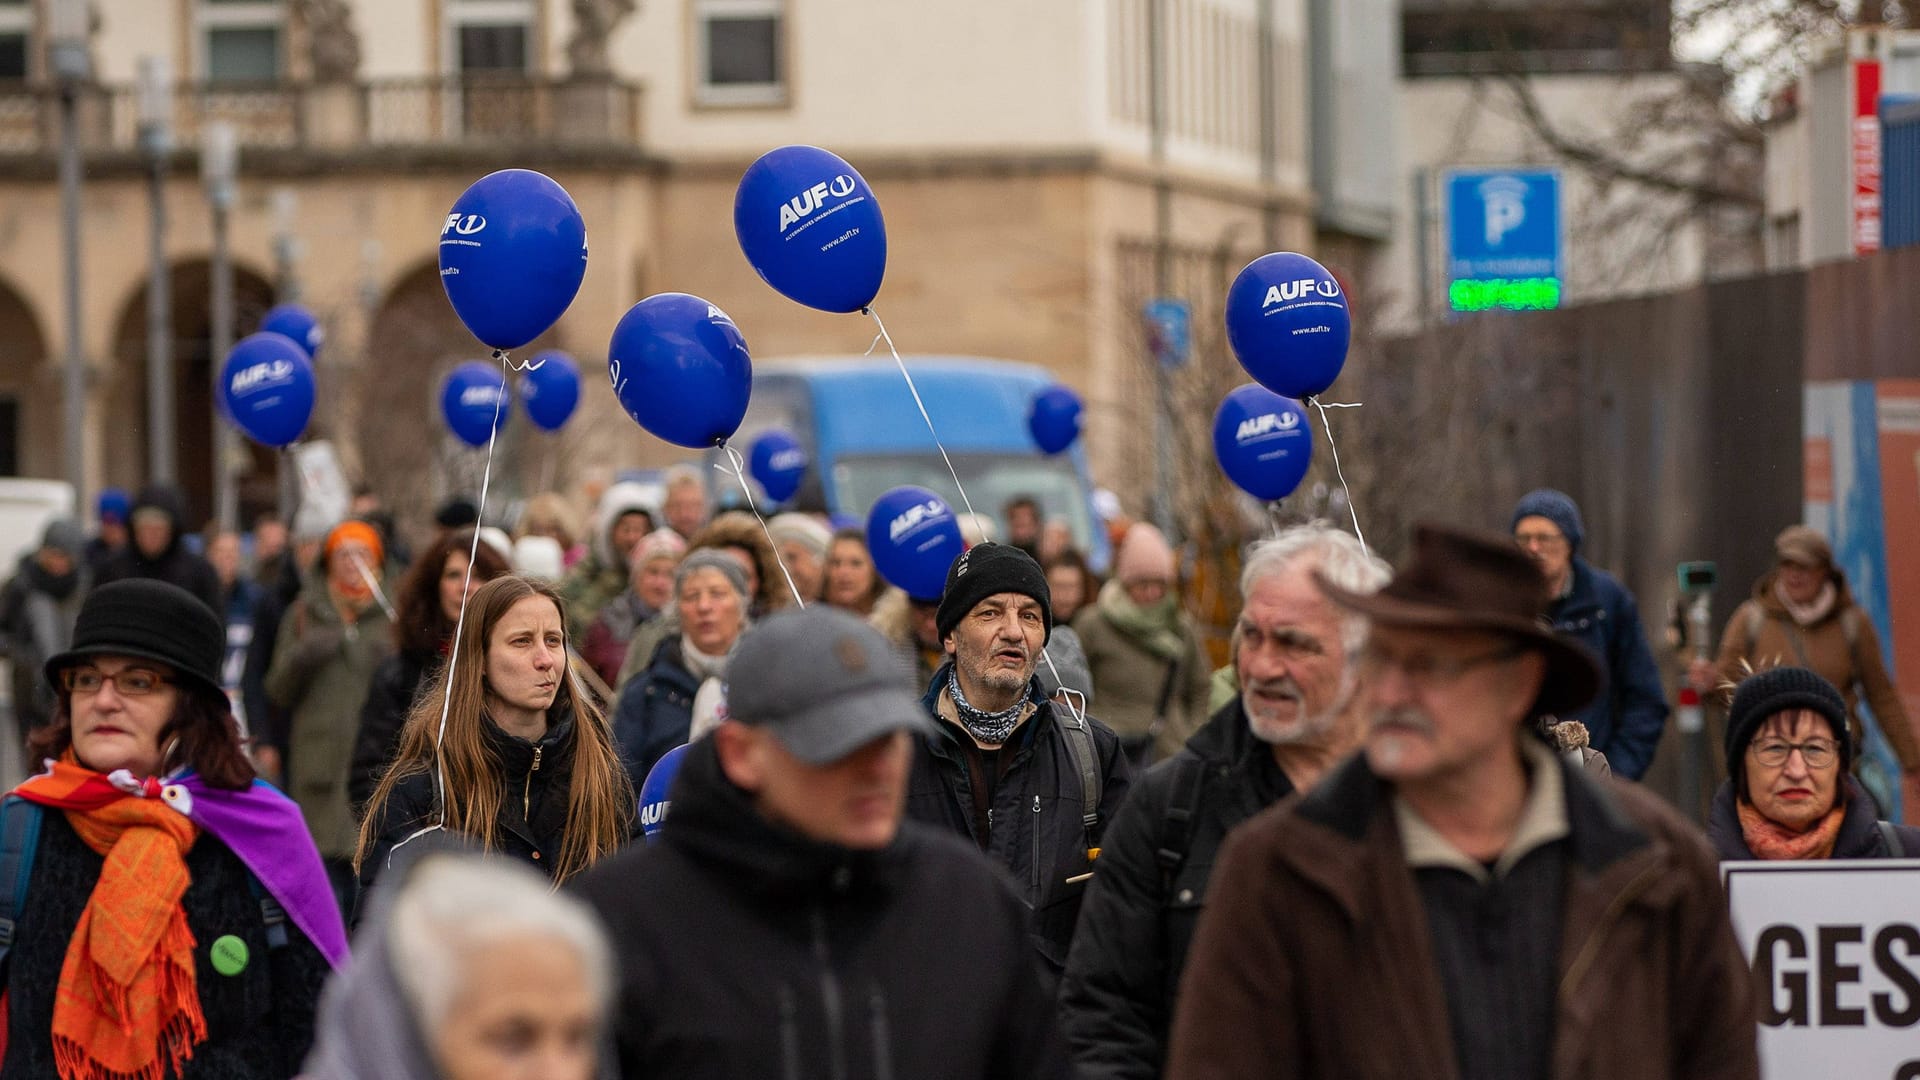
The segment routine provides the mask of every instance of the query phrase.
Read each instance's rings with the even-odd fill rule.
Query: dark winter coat
[[[266,677],[272,663],[281,622],[299,594],[302,581],[290,551],[262,575],[263,587],[255,604],[252,617],[252,633],[241,681],[243,706],[251,734],[258,743],[278,749],[283,754],[283,768],[290,763],[286,760],[291,724],[291,711],[274,704],[265,688]]]
[[[1569,594],[1554,601],[1548,613],[1556,632],[1587,647],[1601,662],[1603,677],[1600,691],[1589,706],[1556,719],[1581,722],[1588,730],[1592,747],[1604,755],[1615,773],[1627,779],[1640,780],[1650,765],[1662,735],[1669,711],[1659,670],[1647,641],[1634,597],[1616,579],[1575,556],[1572,562],[1572,582]]]
[[[1180,753],[1136,778],[1132,791],[1106,831],[1094,878],[1089,886],[1061,988],[1062,1024],[1083,1078],[1155,1080],[1162,1072],[1178,986],[1220,848],[1228,831],[1294,791],[1268,746],[1253,737],[1239,699],[1210,718]],[[1191,811],[1177,868],[1169,875],[1159,855],[1170,840],[1178,846],[1181,836],[1169,834],[1169,810]]]
[[[43,675],[45,660],[69,648],[75,621],[89,586],[86,568],[78,565],[64,577],[54,577],[41,566],[34,552],[21,557],[14,574],[0,593],[0,630],[11,671],[11,697],[18,735],[24,738],[28,732],[51,721],[55,702],[53,689]]]
[[[1089,719],[1103,783],[1096,826],[1090,831],[1083,824],[1083,798],[1079,771],[1054,718],[1054,706],[1040,696],[1036,679],[1032,691],[1039,708],[1016,731],[1001,753],[1008,755],[989,810],[991,837],[976,834],[972,788],[961,742],[967,735],[949,722],[936,718],[937,734],[917,740],[907,800],[908,817],[969,838],[995,862],[1011,873],[1031,914],[1029,929],[1035,947],[1049,972],[1056,976],[1064,967],[1093,865],[1090,853],[1125,799],[1130,781],[1129,766],[1117,736],[1105,724]],[[929,684],[922,706],[938,718],[936,704],[952,666],[941,667]]]
[[[170,541],[156,557],[147,558],[133,540],[107,560],[95,584],[134,578],[162,580],[178,586],[201,599],[215,615],[225,621],[224,591],[212,566],[206,559],[187,550],[182,543],[184,524],[184,499],[177,490],[163,485],[144,491],[132,509],[135,515],[144,509],[157,509],[167,514],[172,523]]]
[[[364,807],[384,771],[397,754],[405,721],[413,706],[428,687],[428,681],[441,662],[441,656],[404,650],[390,655],[376,668],[363,706],[351,754],[348,784],[349,797],[357,812]]]
[[[702,681],[691,672],[685,663],[681,635],[675,632],[659,644],[647,669],[630,681],[619,693],[613,716],[613,731],[636,791],[640,790],[649,771],[668,751],[687,742],[691,728],[693,702]]]
[[[565,839],[575,754],[575,719],[570,709],[562,708],[551,713],[548,733],[536,743],[505,733],[489,719],[483,719],[485,738],[501,769],[503,789],[497,819],[499,843],[494,851],[520,860],[550,875]],[[436,774],[431,768],[401,778],[374,817],[374,842],[362,864],[359,879],[363,899],[378,878],[393,847],[438,820]]]
[[[289,921],[287,946],[270,950],[261,908],[242,860],[216,838],[203,830],[184,859],[191,880],[182,901],[195,942],[196,985],[209,1034],[195,1049],[178,1080],[282,1080],[297,1073],[313,1040],[315,1010],[330,967],[320,951]],[[104,859],[81,840],[62,812],[43,813],[39,845],[6,976],[8,1043],[0,1077],[56,1077],[51,1040],[54,1001],[70,939],[102,870]],[[245,942],[250,962],[235,976],[217,974],[209,957],[213,943],[229,934]]]
[[[1341,765],[1310,792],[1263,812],[1237,830],[1225,845],[1183,980],[1169,1055],[1168,1080],[1219,1080],[1257,1076],[1299,1078],[1411,1077],[1458,1080],[1450,1018],[1419,889],[1406,860],[1389,784],[1374,776],[1362,754]],[[1565,876],[1550,1073],[1556,1080],[1754,1080],[1758,1075],[1755,989],[1732,929],[1715,859],[1698,832],[1655,796],[1623,780],[1596,781],[1556,754],[1566,798]]]
[[[1888,850],[1886,839],[1880,829],[1878,808],[1872,797],[1856,779],[1846,775],[1846,808],[1831,859],[1920,858],[1920,828],[1898,824],[1892,826],[1903,848],[1899,856]],[[1719,857],[1726,861],[1743,861],[1756,859],[1748,846],[1739,821],[1732,784],[1724,781],[1714,798],[1709,814],[1708,837]]]
[[[619,854],[578,879],[573,888],[599,911],[612,940],[619,981],[614,1026],[621,1073],[628,1077],[673,1077],[679,1080],[800,1077],[848,1080],[1048,1080],[1071,1075],[1047,996],[1024,941],[1022,907],[986,860],[952,838],[906,823],[894,843],[880,852],[857,852],[812,841],[761,816],[749,796],[725,779],[710,739],[689,751],[673,791],[674,805],[660,843]]]

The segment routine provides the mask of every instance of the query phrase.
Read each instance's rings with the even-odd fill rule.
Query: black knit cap
[[[1740,765],[1749,744],[1767,719],[1781,712],[1805,708],[1825,717],[1832,727],[1843,770],[1851,765],[1853,748],[1846,704],[1838,689],[1815,672],[1799,667],[1778,667],[1757,673],[1738,683],[1728,712],[1726,742],[1727,765],[1730,777],[1743,775]]]
[[[227,638],[219,619],[201,600],[178,586],[154,579],[128,579],[102,585],[89,594],[78,614],[70,649],[47,660],[44,669],[47,680],[58,689],[60,672],[93,656],[110,655],[159,661],[173,667],[183,679],[221,695],[220,673]]]
[[[950,568],[936,615],[937,632],[943,642],[965,616],[984,599],[1004,592],[1029,596],[1041,605],[1046,625],[1047,639],[1051,637],[1053,623],[1050,594],[1045,574],[1039,564],[1023,550],[1009,545],[987,542],[974,546],[957,557]]]

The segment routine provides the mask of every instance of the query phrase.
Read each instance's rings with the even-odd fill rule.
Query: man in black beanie
[[[907,802],[908,817],[965,835],[1013,874],[1033,915],[1029,931],[1045,970],[1056,978],[1064,966],[1086,885],[1095,871],[1101,832],[1125,796],[1130,774],[1117,737],[1105,724],[1048,702],[1036,678],[1053,625],[1045,573],[1029,554],[1008,545],[982,543],[961,554],[951,566],[935,620],[947,660],[932,677],[922,704],[937,721],[935,734],[918,740]]]

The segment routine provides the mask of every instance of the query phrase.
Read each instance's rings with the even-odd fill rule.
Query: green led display
[[[1558,308],[1561,303],[1561,281],[1556,277],[1532,277],[1528,278],[1469,280],[1454,280],[1449,287],[1449,296],[1452,309],[1459,312],[1476,312],[1500,309],[1507,310],[1546,310]]]

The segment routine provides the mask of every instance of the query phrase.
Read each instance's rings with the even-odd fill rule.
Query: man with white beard
[[[1161,1076],[1176,992],[1218,850],[1231,828],[1295,791],[1308,789],[1334,764],[1357,748],[1363,735],[1354,659],[1365,639],[1366,620],[1334,607],[1314,579],[1316,570],[1339,588],[1369,594],[1386,583],[1390,571],[1353,537],[1319,524],[1289,529],[1247,551],[1241,581],[1243,607],[1233,633],[1233,658],[1241,693],[1193,736],[1182,751],[1136,779],[1127,802],[1109,824],[1072,947],[1061,990],[1064,1026],[1081,1075],[1092,1080]]]

